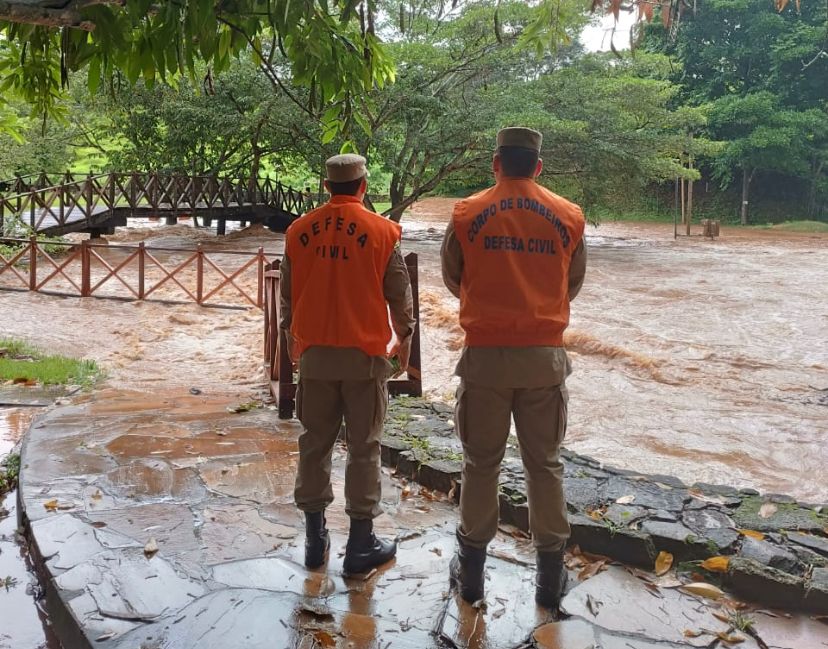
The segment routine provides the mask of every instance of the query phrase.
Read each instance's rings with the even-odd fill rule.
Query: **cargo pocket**
[[[466,395],[466,390],[462,379],[456,391],[455,422],[455,431],[462,444],[465,444],[466,431],[465,420],[467,410]]]
[[[565,384],[561,384],[558,388],[560,392],[560,401],[558,417],[558,437],[557,442],[559,446],[562,444],[565,438],[567,429],[568,413],[568,405],[569,395],[568,390]]]
[[[303,382],[300,378],[298,385],[295,397],[295,405],[296,417],[299,421],[303,423],[302,411],[303,393]]]
[[[389,399],[387,383],[385,380],[375,380],[375,397],[373,423],[373,430],[378,431],[378,436],[382,435]]]

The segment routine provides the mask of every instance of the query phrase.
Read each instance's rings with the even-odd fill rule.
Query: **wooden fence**
[[[264,363],[267,371],[272,395],[277,400],[279,416],[286,419],[293,416],[297,388],[293,365],[289,357],[287,336],[279,327],[280,314],[279,261],[268,265],[264,273]],[[390,394],[399,395],[422,396],[420,329],[418,325],[414,333],[411,352],[410,365],[405,379],[390,380],[388,385]],[[418,259],[416,253],[409,253],[405,259],[411,281],[414,304],[414,315],[419,323]]]
[[[80,244],[43,242],[33,236],[29,239],[0,238],[0,246],[12,252],[0,253],[0,290],[24,290],[56,295],[84,297],[102,297],[130,300],[150,300],[169,303],[196,303],[200,305],[230,308],[259,307],[264,306],[264,274],[266,266],[274,254],[267,255],[261,246],[257,251],[205,251],[200,243],[195,249],[150,247],[141,242],[136,245],[98,244],[85,239]],[[241,279],[256,272],[254,289],[243,286]],[[230,271],[225,267],[228,259],[239,259],[238,263]],[[179,299],[169,299],[169,288],[176,292]],[[226,299],[229,294],[232,299],[230,303],[219,301],[219,297]],[[55,249],[66,249],[62,256],[54,253]],[[113,261],[112,256],[121,257]]]

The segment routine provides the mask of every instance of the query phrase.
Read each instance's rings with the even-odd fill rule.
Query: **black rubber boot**
[[[536,604],[552,610],[558,609],[568,576],[563,560],[563,550],[548,552],[538,552],[536,563],[537,567],[536,584]]]
[[[330,545],[330,540],[328,532],[326,528],[326,523],[324,512],[315,512],[311,513],[305,513],[306,525],[305,556],[305,566],[312,569],[320,567],[326,562]]]
[[[372,569],[389,561],[395,557],[397,548],[396,541],[379,540],[373,533],[373,521],[369,519],[351,519],[350,528],[343,565],[343,574],[350,575],[367,573]]]
[[[484,598],[484,568],[487,550],[470,546],[462,541],[458,533],[458,550],[450,563],[450,586],[457,589],[463,599],[471,604]]]

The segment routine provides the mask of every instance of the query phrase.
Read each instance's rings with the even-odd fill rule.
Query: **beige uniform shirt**
[[[571,365],[564,347],[465,347],[456,368],[456,375],[470,382],[493,387],[532,388],[561,385],[571,372]],[[444,283],[454,296],[460,298],[460,286],[464,262],[461,246],[455,235],[453,220],[447,227],[441,251],[442,271]],[[568,290],[570,302],[575,298],[583,285],[586,269],[587,255],[584,238],[574,250],[570,264]]]
[[[385,357],[371,356],[359,349],[316,346],[308,349],[302,354],[299,364],[301,376],[310,379],[333,380],[360,380],[372,378],[387,379],[393,374],[392,366]],[[401,251],[398,247],[392,254],[384,275],[383,294],[389,306],[392,328],[400,341],[413,334],[416,321],[413,316],[413,301],[409,275]],[[292,320],[290,262],[288,257],[284,256],[280,266],[280,328],[289,332]]]

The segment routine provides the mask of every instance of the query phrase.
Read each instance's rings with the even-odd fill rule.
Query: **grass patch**
[[[93,360],[79,360],[57,355],[48,355],[22,341],[12,339],[0,338],[0,382],[7,381],[34,382],[44,385],[77,384],[87,388],[92,386],[102,376],[102,372]]]
[[[819,221],[801,220],[799,221],[789,221],[773,225],[772,229],[792,232],[805,233],[828,233],[828,223]]]
[[[20,467],[20,456],[17,454],[9,454],[0,464],[0,496],[16,488],[18,482]]]

